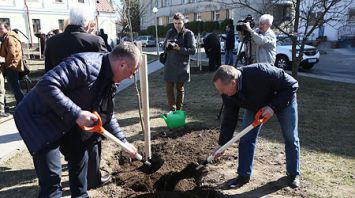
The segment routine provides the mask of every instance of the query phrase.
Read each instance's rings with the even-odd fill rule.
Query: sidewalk
[[[14,119],[13,119],[11,115],[7,121],[3,121],[0,125],[0,164],[2,163],[13,156],[16,152],[22,150],[25,146],[25,145],[15,125]],[[151,62],[148,66],[148,73],[150,74],[162,68],[164,66],[158,61],[153,61],[155,62]],[[121,91],[125,89],[134,83],[134,79],[129,79],[131,80],[124,80],[120,85],[117,91]],[[138,77],[139,80],[139,74],[137,77]]]

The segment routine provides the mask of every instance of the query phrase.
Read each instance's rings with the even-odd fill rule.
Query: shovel
[[[234,137],[216,151],[211,155],[201,164],[196,167],[196,170],[198,170],[204,167],[209,163],[214,160],[214,159],[216,155],[223,152],[235,142],[256,127],[264,123],[271,118],[269,117],[263,117],[262,114],[262,110],[259,110],[255,116],[255,119],[252,124],[251,124],[244,129],[240,132]]]
[[[118,144],[120,146],[127,151],[132,152],[131,148],[126,145],[126,144],[110,133],[102,127],[102,120],[100,116],[97,112],[93,112],[97,117],[98,119],[94,126],[89,127],[85,126],[79,126],[84,130],[90,132],[94,132],[98,133],[111,140]],[[134,155],[136,159],[143,163],[143,166],[139,168],[142,172],[149,174],[156,172],[162,166],[163,162],[163,160],[159,159],[152,159],[151,162],[144,160],[142,154],[141,156],[138,152]]]

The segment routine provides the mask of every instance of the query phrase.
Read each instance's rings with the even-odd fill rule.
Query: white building
[[[34,34],[39,32],[47,34],[50,30],[57,29],[63,30],[64,26],[64,22],[68,17],[70,8],[75,5],[84,5],[89,7],[93,11],[93,15],[96,15],[97,29],[104,29],[109,38],[108,41],[116,41],[116,20],[117,18],[110,1],[104,0],[27,0],[0,0],[0,21],[6,22],[10,25],[12,29],[17,29],[24,33],[24,36],[19,33],[21,41],[28,43],[38,43],[38,39]],[[25,36],[29,37],[27,40]]]
[[[166,25],[172,22],[172,16],[177,12],[183,13],[188,21],[193,21],[200,20],[205,22],[208,21],[218,21],[220,22],[226,19],[234,19],[234,25],[236,25],[237,21],[245,18],[250,13],[257,21],[259,16],[256,12],[243,6],[238,5],[235,0],[140,0],[141,6],[143,9],[143,16],[141,20],[141,30],[145,29],[150,26],[155,24],[155,15],[152,11],[153,7],[157,7],[158,11],[156,15],[158,21],[158,25]],[[266,1],[250,0],[249,4],[256,9],[260,10],[271,3],[276,4],[270,14],[273,14],[275,18],[275,22],[280,23],[286,20],[290,20],[292,12],[291,7],[292,1],[278,0],[274,3],[273,0]]]
[[[158,21],[158,25],[166,25],[173,22],[172,17],[177,12],[183,13],[188,21],[194,21],[198,20],[205,21],[222,21],[226,19],[232,18],[232,11],[223,3],[218,2],[215,0],[140,0],[143,9],[144,9],[142,18],[141,19],[141,30],[143,30],[150,26],[155,25],[155,15],[152,11],[153,7],[157,7],[158,11],[156,16]],[[229,1],[231,0],[227,0],[225,2]]]

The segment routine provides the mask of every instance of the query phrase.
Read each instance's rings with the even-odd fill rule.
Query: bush
[[[230,23],[233,23],[232,19],[226,19],[220,24],[216,21],[202,22],[204,21],[192,21],[185,24],[185,27],[189,29],[196,35],[197,35],[199,31],[200,33],[205,32],[224,32],[225,30],[225,26]],[[165,26],[159,25],[158,28],[158,36],[161,37],[165,37],[168,30],[172,28],[173,28],[173,23],[171,23]],[[149,26],[146,30],[142,30],[138,33],[141,35],[155,35],[155,25],[151,25],[153,26]]]
[[[193,22],[189,22],[185,24],[185,27],[191,30],[194,34],[198,34],[198,32],[202,32],[203,30],[203,26],[204,22],[200,21],[191,21]]]
[[[204,24],[203,31],[208,32],[219,32],[219,27],[220,27],[218,22],[216,21],[207,21],[209,22],[204,22]]]
[[[231,19],[227,19],[223,20],[220,24],[220,28],[218,29],[222,32],[224,32],[227,25],[232,24],[233,26],[233,20]]]

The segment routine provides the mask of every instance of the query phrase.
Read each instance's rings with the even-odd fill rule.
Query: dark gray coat
[[[163,48],[167,54],[167,58],[164,69],[164,80],[170,82],[188,82],[190,79],[190,64],[189,55],[194,55],[196,52],[195,40],[193,32],[185,28],[179,33],[177,32],[175,28],[171,28],[167,33]],[[166,45],[168,40],[173,40],[176,39],[176,43],[180,46],[180,51],[172,50],[167,50]]]

